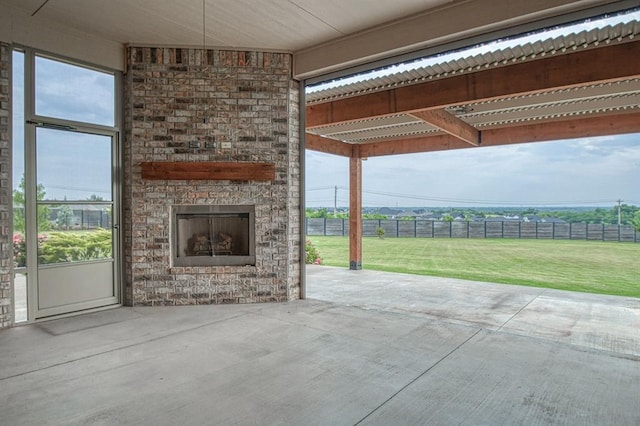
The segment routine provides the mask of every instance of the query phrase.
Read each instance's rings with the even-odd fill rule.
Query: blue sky
[[[640,205],[640,134],[633,134],[528,144],[370,158],[363,162],[363,206],[479,206],[498,205],[523,206],[613,206],[619,198],[627,204]],[[348,159],[312,151],[306,151],[306,205],[310,207],[332,207],[334,203],[335,186],[338,186],[338,206],[348,206]],[[614,17],[598,22],[588,22],[572,28],[572,32],[592,29],[597,26],[608,25],[640,19],[639,11],[620,17]],[[465,52],[465,56],[478,54],[489,49],[501,48],[524,42],[519,40],[501,44],[481,47]],[[542,38],[555,37],[567,32],[566,28],[547,33]],[[389,71],[398,73],[409,66],[399,66]],[[427,58],[420,66],[435,61]]]

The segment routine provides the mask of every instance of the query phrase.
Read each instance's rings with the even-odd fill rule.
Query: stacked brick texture
[[[289,267],[289,292],[288,296],[289,300],[298,300],[301,296],[301,248],[304,248],[302,243],[304,236],[301,226],[304,222],[304,217],[301,216],[300,196],[301,186],[301,158],[302,152],[300,148],[300,118],[299,104],[300,86],[298,82],[292,80],[289,95],[289,184],[290,188],[289,229],[288,241]]]
[[[12,322],[12,259],[11,255],[12,251],[12,221],[11,208],[12,208],[10,166],[11,159],[10,116],[10,92],[11,50],[10,46],[0,43],[0,328],[9,327]]]
[[[282,53],[170,48],[130,47],[127,52],[128,63],[125,78],[124,144],[123,155],[124,181],[124,303],[128,305],[170,305],[268,302],[285,301],[299,297],[300,277],[300,242],[299,187],[300,171],[298,84],[291,79],[291,56]],[[255,205],[256,266],[170,267],[170,211],[171,205]],[[165,180],[143,180],[140,163],[149,161],[196,162],[200,161],[265,162],[275,163],[276,177],[274,181],[260,182]]]

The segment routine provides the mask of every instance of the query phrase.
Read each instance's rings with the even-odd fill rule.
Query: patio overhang
[[[640,25],[634,21],[616,28],[597,29],[585,34],[576,34],[531,45],[524,45],[446,63],[442,63],[347,85],[334,87],[309,93],[306,110],[306,148],[313,150],[350,158],[351,175],[358,172],[361,159],[368,157],[484,147],[640,132],[640,61],[634,60],[640,53]],[[353,222],[350,228],[351,253],[350,265],[361,265],[361,246],[362,228]],[[350,211],[360,217],[362,188],[350,189]],[[351,181],[361,184],[361,178]]]

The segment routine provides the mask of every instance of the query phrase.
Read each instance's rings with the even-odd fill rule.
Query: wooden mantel
[[[141,162],[142,178],[150,180],[222,180],[245,181],[271,181],[275,180],[275,163],[216,162]]]

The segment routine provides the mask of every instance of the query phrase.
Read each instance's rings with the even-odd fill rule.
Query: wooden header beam
[[[492,146],[510,144],[558,140],[576,138],[635,133],[640,133],[640,110],[629,112],[591,117],[587,116],[571,119],[484,130],[481,146]],[[368,157],[461,149],[475,146],[449,134],[390,140],[360,144],[350,144],[306,133],[307,149],[348,157],[357,156]]]
[[[559,88],[577,86],[597,82],[615,81],[621,79],[640,76],[640,61],[636,60],[640,52],[640,40],[565,54],[550,56],[535,60],[425,82],[333,101],[306,106],[306,126],[309,128],[400,113],[410,113],[422,110],[437,109],[457,104],[539,92]]]
[[[305,133],[305,148],[311,150],[317,151],[340,156],[351,157],[353,144],[348,144],[337,140],[323,137],[309,133]]]
[[[537,142],[588,137],[635,133],[640,133],[640,111],[636,110],[635,112],[607,115],[595,117],[585,117],[553,122],[546,122],[501,128],[484,130],[481,147]],[[427,152],[469,148],[473,146],[450,135],[436,135],[423,137],[384,141],[359,145],[359,152],[362,157],[368,157]]]

